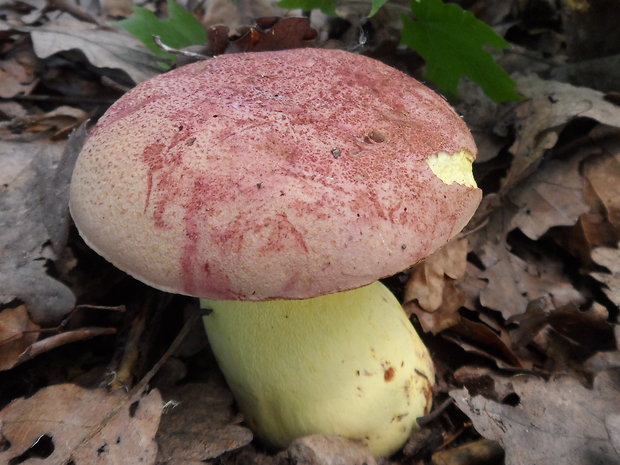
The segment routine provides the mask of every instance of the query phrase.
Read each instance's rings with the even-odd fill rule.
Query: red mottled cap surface
[[[76,225],[87,243],[112,263],[142,281],[162,290],[211,298],[259,300],[277,298],[303,298],[358,287],[409,267],[448,241],[466,224],[480,201],[480,190],[455,183],[447,185],[433,174],[426,161],[433,153],[467,151],[475,156],[475,143],[462,120],[441,97],[410,77],[373,59],[337,50],[297,49],[284,51],[225,55],[191,64],[143,82],[116,102],[93,129],[76,164],[71,189],[71,209]]]

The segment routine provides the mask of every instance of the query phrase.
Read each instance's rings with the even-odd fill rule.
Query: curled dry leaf
[[[42,389],[31,397],[14,400],[0,412],[0,436],[9,444],[0,451],[0,463],[13,463],[29,451],[31,447],[43,438],[49,443],[48,454],[37,462],[43,465],[72,462],[76,465],[104,464],[109,465],[154,464],[157,448],[153,439],[157,430],[161,413],[161,397],[157,389],[137,399],[130,399],[124,392],[111,394],[102,389],[90,390],[71,384],[61,384]]]
[[[52,110],[43,114],[30,115],[15,119],[11,124],[20,126],[23,131],[34,133],[42,132],[49,133],[52,140],[64,139],[70,132],[86,121],[88,117],[88,113],[78,108],[69,106],[60,106]]]
[[[406,311],[416,314],[425,332],[431,331],[435,334],[458,323],[459,319],[458,310],[463,304],[465,300],[463,292],[455,286],[455,282],[464,277],[467,264],[468,239],[454,239],[445,246],[413,267],[408,281],[405,288],[404,302]]]
[[[517,78],[518,90],[529,99],[516,108],[517,137],[510,149],[515,158],[503,183],[502,190],[506,193],[532,172],[538,165],[545,151],[555,146],[560,132],[566,123],[575,118],[590,118],[609,126],[620,127],[620,113],[617,106],[605,99],[605,94],[585,87],[578,87],[555,81],[541,79],[533,75]]]
[[[520,369],[531,369],[532,365],[530,362],[523,360],[517,356],[510,346],[510,342],[506,331],[503,330],[498,334],[485,324],[474,322],[464,317],[460,322],[443,335],[443,337],[453,342],[461,347],[465,351],[476,354],[492,361],[500,368],[511,370]]]
[[[516,406],[499,403],[480,396],[472,396],[464,389],[451,391],[450,395],[455,401],[459,409],[469,416],[478,432],[486,438],[498,441],[506,450],[506,465],[527,465],[549,463],[561,463],[567,465],[582,465],[588,463],[613,464],[620,463],[620,455],[614,446],[614,435],[610,434],[609,427],[614,428],[617,416],[620,412],[620,370],[612,370],[598,374],[592,389],[588,389],[572,378],[566,376],[546,382],[532,376],[516,376],[511,380],[519,402]]]
[[[102,28],[96,24],[80,21],[67,14],[63,14],[54,20],[42,26],[32,29],[31,37],[35,53],[41,58],[47,58],[56,53],[73,50],[77,50],[82,53],[92,65],[98,68],[122,70],[136,83],[143,81],[163,71],[158,65],[156,57],[149,52],[138,40],[122,32]]]

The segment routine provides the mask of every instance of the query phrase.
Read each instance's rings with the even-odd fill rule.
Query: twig
[[[453,402],[452,398],[448,398],[438,406],[433,409],[432,412],[427,415],[422,417],[418,417],[417,420],[418,425],[422,427],[427,425],[432,422],[442,414]]]
[[[90,339],[97,336],[116,334],[116,328],[87,327],[71,331],[64,332],[41,340],[36,342],[31,345],[19,356],[18,363],[22,363],[50,350],[69,343]]]

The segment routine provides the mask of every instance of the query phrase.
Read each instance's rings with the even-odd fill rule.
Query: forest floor
[[[498,104],[486,97],[477,85],[463,79],[459,97],[449,99],[473,132],[480,152],[473,171],[485,197],[466,230],[430,258],[385,281],[399,298],[433,355],[437,374],[433,412],[398,454],[380,461],[386,464],[620,464],[620,162],[620,10],[607,1],[473,0],[460,2],[513,44],[495,57],[516,82],[522,101]],[[139,42],[109,22],[131,15],[131,2],[123,1],[16,0],[0,2],[0,464],[192,464],[371,463],[373,459],[346,441],[313,446],[313,456],[299,456],[300,451],[271,451],[253,440],[214,361],[203,331],[196,299],[154,291],[119,271],[85,246],[71,222],[67,204],[70,175],[89,125],[128,89],[160,72],[157,61]],[[374,17],[362,44],[353,12],[348,19],[317,24],[317,44],[368,54],[423,80],[423,61],[413,52],[398,46],[398,31],[384,14]],[[188,4],[205,26],[223,22],[234,29],[268,13],[283,15],[267,2],[237,2],[239,9],[205,10],[198,1]],[[145,1],[146,6],[161,9],[165,4]]]

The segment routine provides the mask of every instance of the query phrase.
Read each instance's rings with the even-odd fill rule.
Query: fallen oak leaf
[[[0,194],[0,252],[0,305],[18,299],[25,303],[33,321],[38,324],[57,324],[75,305],[75,296],[67,286],[48,275],[46,271],[46,261],[56,259],[61,255],[65,245],[69,226],[68,187],[73,164],[86,133],[84,129],[75,133],[68,143],[44,141],[24,143],[0,142],[0,162],[3,168],[0,172],[0,182],[4,187]]]
[[[253,437],[250,430],[240,425],[241,417],[234,411],[232,394],[220,377],[212,377],[205,383],[191,383],[162,388],[164,397],[174,406],[164,411],[156,438],[159,445],[158,463],[201,463],[206,460],[213,459],[224,453],[237,449],[250,443]]]
[[[123,393],[109,393],[102,389],[88,390],[72,384],[62,384],[44,388],[28,398],[20,398],[13,401],[0,412],[0,435],[10,444],[0,451],[0,463],[12,463],[24,456],[41,438],[46,437],[49,443],[49,454],[38,461],[41,465],[60,464],[72,461],[75,465],[87,465],[95,463],[115,465],[150,464],[154,463],[157,447],[153,439],[157,430],[161,413],[161,396],[156,389],[130,403],[130,395]]]
[[[458,311],[465,301],[465,297],[462,291],[455,286],[455,282],[464,277],[467,264],[468,240],[461,238],[450,242],[433,254],[412,268],[408,281],[405,287],[404,302],[404,307],[407,312],[416,314],[424,331],[436,334],[458,323],[460,319]]]
[[[610,143],[602,144],[606,152],[597,157],[592,157],[585,161],[583,169],[584,175],[592,192],[596,197],[606,218],[616,229],[618,234],[620,234],[620,185],[617,181],[620,177],[620,133],[616,133],[615,137],[607,138]]]
[[[547,163],[542,163],[536,172],[509,192],[508,197],[519,209],[512,218],[510,227],[518,228],[530,239],[537,240],[551,228],[558,226],[571,226],[576,223],[580,215],[589,212],[589,206],[585,200],[583,190],[583,180],[580,171],[580,165],[585,158],[601,151],[596,147],[587,146],[580,149],[567,160],[552,160]]]
[[[548,463],[561,463],[565,465],[581,465],[587,463],[609,464],[620,463],[620,455],[615,449],[608,427],[620,412],[620,370],[609,370],[596,376],[592,389],[586,388],[573,378],[566,376],[546,382],[531,376],[516,376],[512,378],[512,383],[519,402],[516,406],[508,405],[489,400],[481,396],[470,396],[465,388],[449,392],[456,404],[472,421],[476,430],[485,438],[498,441],[506,450],[506,465],[528,465]]]
[[[75,50],[81,52],[92,65],[98,68],[123,71],[133,82],[137,83],[161,73],[158,58],[147,50],[140,42],[129,35],[109,29],[103,28],[91,23],[80,21],[66,14],[63,14],[42,26],[34,28],[24,27],[17,28],[23,32],[30,32],[34,49],[37,56],[43,59],[60,52]]]
[[[569,121],[578,118],[589,118],[609,126],[620,127],[620,113],[617,106],[605,99],[605,93],[560,82],[542,79],[534,75],[517,78],[518,89],[528,100],[520,104],[515,111],[516,115],[517,137],[509,150],[515,157],[502,185],[501,192],[506,193],[534,171],[539,164],[546,150],[555,146],[561,131]]]
[[[620,242],[617,247],[598,247],[592,250],[591,255],[594,262],[608,269],[610,272],[599,271],[591,272],[590,275],[604,285],[603,291],[612,302],[616,305],[620,305]]]

